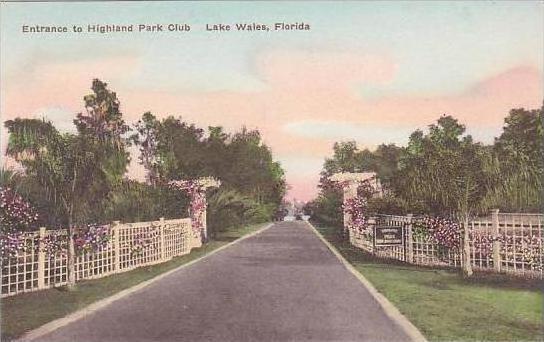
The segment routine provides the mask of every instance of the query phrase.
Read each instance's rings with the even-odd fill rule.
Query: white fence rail
[[[468,223],[471,266],[476,270],[505,273],[532,278],[543,278],[544,260],[544,238],[543,227],[544,215],[538,214],[523,214],[517,213],[511,214],[494,212],[490,217],[482,218]],[[424,237],[413,233],[412,225],[417,219],[410,216],[381,215],[369,220],[369,228],[363,232],[350,230],[350,240],[351,244],[377,256],[399,260],[418,265],[448,267],[462,267],[462,262],[460,248],[449,248],[442,246],[434,241],[429,237]],[[405,239],[403,244],[398,246],[375,246],[373,242],[373,227],[377,224],[383,224],[389,226],[403,226],[405,230]],[[460,239],[459,246],[464,245]]]
[[[143,266],[165,262],[176,256],[188,254],[193,247],[199,247],[201,243],[200,238],[192,231],[190,218],[133,223],[122,223],[116,222],[107,228],[111,239],[105,244],[94,251],[83,251],[77,255],[75,263],[76,281],[87,279],[93,279],[124,272]],[[37,232],[23,233],[24,243],[27,247],[24,253],[2,258],[0,273],[2,297],[64,285],[67,283],[67,260],[66,253],[50,252],[45,247],[45,240],[56,235],[67,235],[67,230],[48,230],[42,228]]]

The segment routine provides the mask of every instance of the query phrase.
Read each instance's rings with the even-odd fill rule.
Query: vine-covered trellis
[[[101,225],[93,224],[77,227],[70,237],[66,229],[47,230],[44,226],[37,231],[23,231],[12,225],[18,218],[27,223],[35,223],[37,216],[32,207],[19,196],[3,188],[0,194],[0,209],[2,210],[0,240],[0,255],[2,262],[0,275],[2,296],[68,284],[68,242],[72,237],[75,246],[74,261],[75,280],[95,278],[126,271],[135,267],[163,262],[175,256],[189,253],[192,248],[201,246],[207,237],[206,226],[206,189],[220,185],[219,180],[208,177],[194,180],[172,181],[170,186],[187,192],[190,198],[190,218],[147,222],[127,223],[114,222],[110,225]]]
[[[351,229],[362,231],[366,229],[366,207],[368,198],[377,191],[377,183],[374,173],[337,173],[329,178],[337,188],[343,191],[343,204],[344,228],[346,234]]]
[[[192,222],[192,227],[195,233],[202,241],[206,241],[208,237],[206,221],[206,210],[207,206],[206,195],[206,191],[208,188],[220,186],[220,181],[212,177],[198,178],[200,179],[171,181],[169,184],[173,188],[185,191],[189,194],[190,200],[190,215]]]
[[[344,215],[344,229],[352,244],[378,256],[397,259],[411,263],[433,266],[461,267],[463,263],[463,230],[468,229],[468,261],[474,269],[498,272],[504,272],[533,277],[542,277],[544,269],[543,255],[544,251],[543,214],[499,214],[498,210],[492,210],[489,218],[473,220],[463,224],[449,218],[424,216],[419,217],[386,215],[369,216],[367,212],[367,201],[376,191],[376,184],[372,184],[372,174],[341,173],[333,175],[330,179],[337,187],[343,191],[344,199],[342,207]],[[375,242],[374,229],[379,226],[403,227],[403,243],[395,246],[377,246]]]

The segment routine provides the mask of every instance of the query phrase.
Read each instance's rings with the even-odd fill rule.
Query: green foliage
[[[122,136],[129,131],[129,126],[125,124],[120,111],[120,102],[117,97],[116,93],[107,89],[107,84],[97,79],[93,79],[91,88],[94,93],[84,96],[85,107],[86,113],[79,113],[74,121],[79,133],[93,139],[97,139],[101,141],[108,141],[120,149],[125,145]]]
[[[10,135],[6,153],[20,162],[25,169],[27,189],[29,194],[34,193],[34,198],[39,206],[52,207],[50,224],[70,226],[74,223],[86,223],[93,215],[97,204],[107,197],[112,188],[120,183],[128,165],[128,154],[125,150],[126,142],[122,136],[128,129],[121,117],[119,110],[119,103],[114,92],[107,91],[106,84],[95,79],[92,86],[93,94],[84,97],[86,114],[79,113],[74,121],[78,130],[78,134],[60,133],[50,122],[32,119],[18,119],[6,121],[5,125]],[[40,192],[44,195],[35,195]]]
[[[95,181],[102,180],[103,195],[107,194],[108,187],[119,184],[121,182],[129,163],[129,154],[125,149],[129,143],[123,135],[131,129],[124,122],[120,108],[120,102],[117,97],[116,93],[107,89],[107,84],[97,79],[93,79],[91,90],[94,92],[84,97],[85,107],[86,113],[78,113],[74,122],[77,128],[80,137],[90,148],[94,148],[95,163],[99,165],[103,177],[98,179],[95,176]]]
[[[415,132],[411,137],[407,148],[400,161],[400,167],[396,177],[396,193],[408,202],[421,204],[427,210],[433,213],[445,216],[467,215],[470,209],[477,208],[488,190],[486,186],[488,177],[483,166],[485,150],[481,144],[474,143],[470,135],[463,136],[466,128],[451,116],[443,116],[434,124],[430,126],[429,133],[425,135]]]
[[[134,128],[136,132],[127,138],[130,128],[123,119],[120,102],[115,92],[109,90],[106,83],[95,78],[91,87],[92,93],[84,97],[85,112],[77,114],[74,122],[78,134],[61,133],[48,121],[18,118],[4,123],[10,133],[7,154],[21,163],[25,170],[24,176],[1,172],[2,184],[12,188],[40,212],[40,224],[50,227],[65,227],[72,224],[105,223],[115,220],[128,221],[156,220],[160,217],[171,218],[187,215],[188,195],[165,186],[171,180],[214,176],[222,181],[226,190],[216,193],[210,202],[211,210],[208,217],[213,228],[228,227],[244,223],[259,222],[270,219],[284,196],[286,188],[284,172],[279,163],[274,161],[270,149],[264,144],[258,131],[243,129],[234,134],[225,133],[221,127],[208,127],[208,134],[202,129],[171,116],[159,121],[151,112],[145,112]],[[139,162],[147,169],[146,184],[124,179],[129,161],[128,147],[133,142],[140,150]]]
[[[189,200],[187,194],[168,187],[150,185],[131,180],[124,180],[121,185],[115,188],[110,194],[106,200],[102,201],[101,206],[95,213],[96,217],[94,217],[93,222],[105,223],[117,220],[124,222],[132,222],[153,221],[163,217],[167,219],[179,218],[183,216],[188,217],[188,208]]]
[[[471,136],[465,134],[465,127],[451,116],[443,116],[430,126],[428,134],[418,129],[411,134],[408,145],[403,149],[394,145],[380,145],[374,152],[358,149],[355,142],[335,143],[332,158],[326,158],[321,176],[319,197],[307,206],[312,210],[314,219],[337,225],[341,220],[340,214],[334,215],[334,206],[340,206],[340,196],[329,182],[328,177],[337,172],[358,172],[371,171],[376,172],[383,188],[382,198],[372,198],[367,205],[369,213],[403,214],[407,213],[439,215],[460,218],[469,215],[482,214],[493,208],[513,212],[539,212],[543,209],[542,196],[542,180],[544,176],[544,148],[543,109],[535,110],[513,109],[505,119],[503,132],[490,147],[474,142]]]
[[[318,198],[305,204],[304,212],[311,216],[312,219],[335,227],[342,227],[343,222],[342,203],[342,194],[337,190],[329,189],[326,191],[322,190],[322,191]]]
[[[208,127],[207,137],[203,129],[187,123],[180,118],[168,117],[161,121],[148,111],[135,126],[136,133],[130,138],[140,149],[140,163],[147,169],[147,179],[150,184],[166,184],[169,180],[174,180],[210,176],[220,179],[225,188],[236,192],[229,195],[221,193],[225,199],[229,198],[234,204],[228,204],[234,208],[228,214],[227,210],[211,211],[210,219],[213,226],[217,220],[223,220],[226,226],[232,225],[236,222],[245,222],[247,213],[239,208],[247,206],[249,200],[252,204],[254,214],[250,215],[255,222],[265,219],[270,219],[285,193],[286,186],[284,172],[279,163],[273,160],[270,149],[263,143],[259,132],[244,129],[234,134],[225,133],[222,127]],[[215,196],[216,203],[224,203]]]
[[[45,198],[60,208],[59,213],[63,218],[63,223],[67,223],[77,216],[82,217],[84,211],[88,208],[86,200],[90,200],[90,193],[94,191],[91,180],[95,173],[101,172],[96,167],[94,160],[95,155],[89,145],[79,137],[71,134],[62,134],[57,131],[50,122],[31,119],[17,119],[6,121],[5,125],[10,133],[10,139],[8,145],[7,154],[19,161],[25,168],[26,174],[35,179],[45,193]]]
[[[249,196],[243,195],[235,190],[227,189],[222,187],[211,195],[208,200],[208,222],[210,233],[214,236],[217,232],[222,231],[249,223],[257,223],[264,222],[270,219],[271,213],[271,208],[259,204]]]
[[[413,206],[411,207],[403,198],[391,195],[387,195],[385,196],[372,198],[368,200],[367,209],[369,215],[380,214],[384,213],[394,215],[404,215],[408,213],[408,211],[417,212]]]
[[[539,212],[543,210],[542,182],[544,175],[544,131],[543,127],[544,117],[543,108],[536,110],[526,110],[522,108],[511,110],[508,117],[506,117],[503,132],[496,140],[492,149],[493,157],[488,160],[488,167],[496,176],[498,185],[488,195],[485,199],[486,205],[499,208],[504,211],[517,212]]]

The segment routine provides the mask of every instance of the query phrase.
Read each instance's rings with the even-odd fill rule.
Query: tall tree
[[[380,144],[374,153],[375,163],[373,169],[376,173],[381,182],[382,186],[386,189],[392,189],[392,181],[394,176],[398,170],[399,166],[400,157],[403,149],[399,147],[394,144]]]
[[[159,172],[160,174],[159,166],[158,143],[158,131],[160,128],[160,123],[151,112],[145,112],[140,120],[135,125],[135,132],[129,139],[138,146],[140,151],[139,160],[146,170],[146,181],[152,185],[156,185],[159,181]]]
[[[75,223],[82,221],[91,206],[96,190],[94,183],[95,179],[100,177],[102,171],[96,163],[96,149],[90,147],[87,141],[79,136],[71,134],[60,134],[50,122],[31,119],[16,119],[5,122],[10,134],[7,153],[23,165],[28,176],[35,178],[45,191],[47,199],[57,204],[63,217],[62,221],[68,228],[69,243],[68,258],[68,283],[70,288],[75,282],[75,271],[74,267],[75,251],[72,237],[75,231]]]
[[[425,135],[420,131],[414,132],[411,136],[407,147],[401,157],[399,170],[396,175],[396,186],[398,194],[412,202],[422,202],[427,211],[437,214],[451,217],[458,215],[462,207],[477,208],[486,192],[485,181],[487,177],[483,169],[485,149],[481,144],[475,143],[470,135],[464,135],[466,128],[451,116],[443,116],[435,124],[431,125],[429,133]]]
[[[115,93],[107,88],[107,83],[94,79],[91,87],[92,93],[88,95],[84,96],[85,109],[85,113],[78,113],[74,122],[81,138],[86,140],[90,145],[98,149],[95,154],[100,159],[96,162],[101,165],[108,182],[116,184],[120,183],[129,163],[129,153],[125,150],[129,142],[124,135],[131,129],[123,120],[120,108],[120,102]]]
[[[484,158],[485,150],[481,144],[474,143],[470,135],[464,135],[466,128],[451,116],[442,116],[435,124],[431,125],[429,133],[425,136],[419,130],[412,134],[398,174],[402,178],[400,182],[400,193],[409,201],[422,201],[432,213],[453,217],[465,224],[464,234],[464,241],[465,275],[471,275],[472,271],[470,267],[468,245],[468,234],[467,223],[474,210],[480,208],[482,200],[489,190],[484,164]]]
[[[539,212],[543,209],[542,182],[544,175],[544,134],[543,123],[544,119],[543,108],[536,110],[526,110],[522,108],[511,110],[509,114],[505,119],[505,124],[502,134],[496,139],[492,150],[494,157],[489,164],[490,168],[496,172],[496,186],[486,199],[489,206],[497,207],[503,210],[516,212],[520,211]]]
[[[125,150],[126,142],[123,136],[129,129],[123,120],[119,109],[120,105],[115,93],[108,90],[107,85],[96,78],[92,84],[92,94],[84,97],[86,113],[79,113],[74,121],[79,134],[62,134],[49,122],[31,119],[18,119],[7,121],[5,125],[10,135],[8,145],[7,154],[13,157],[23,165],[27,174],[37,180],[47,195],[47,199],[58,205],[63,222],[68,228],[68,286],[73,287],[75,283],[75,251],[73,237],[77,224],[84,224],[92,216],[93,208],[102,203],[114,185],[120,182],[128,164],[128,154]]]

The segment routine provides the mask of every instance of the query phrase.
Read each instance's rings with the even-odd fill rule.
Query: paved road
[[[221,251],[210,257],[178,271],[78,321],[72,323],[43,337],[40,341],[97,341],[101,342],[114,341],[231,341],[235,342],[252,341],[408,341],[408,337],[384,314],[379,305],[356,278],[344,268],[338,260],[318,238],[307,224],[302,222],[282,222],[263,232]]]

